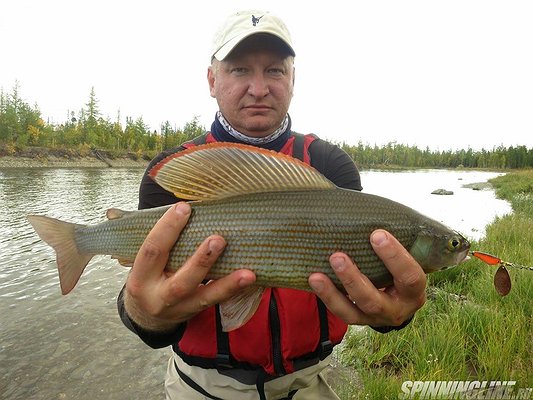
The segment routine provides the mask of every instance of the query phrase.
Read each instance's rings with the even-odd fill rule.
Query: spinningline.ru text
[[[401,387],[401,393],[397,396],[401,400],[408,400],[413,399],[417,400],[436,399],[467,399],[490,400],[529,400],[533,399],[533,388],[518,388],[515,381],[404,381]]]

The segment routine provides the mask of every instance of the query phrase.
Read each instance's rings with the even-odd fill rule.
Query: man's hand
[[[349,324],[380,326],[398,326],[414,315],[415,311],[422,307],[425,301],[425,293],[426,277],[424,271],[403,246],[389,233],[383,230],[377,230],[372,233],[370,240],[375,252],[381,258],[393,277],[393,285],[379,291],[360,271],[347,255],[343,253],[335,253],[330,256],[330,263],[336,274],[345,288],[348,296],[340,292],[326,275],[317,273],[313,274],[309,277],[309,284],[329,309],[329,310]]]
[[[136,323],[144,328],[155,331],[168,331],[212,305],[225,301],[242,289],[255,282],[255,275],[251,271],[243,269],[205,285],[202,284],[209,270],[223,251],[226,244],[223,238],[216,235],[208,237],[177,272],[171,273],[165,270],[170,251],[187,223],[191,213],[190,204],[180,202],[172,206],[159,220],[146,238],[138,253],[126,284],[124,303],[128,314]]]

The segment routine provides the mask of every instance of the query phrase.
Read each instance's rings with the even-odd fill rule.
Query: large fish
[[[150,176],[160,185],[180,198],[191,200],[192,212],[189,222],[171,251],[167,266],[167,270],[176,271],[208,235],[217,234],[226,238],[227,247],[208,274],[207,279],[218,279],[239,268],[248,268],[256,274],[257,287],[244,297],[227,303],[223,313],[229,318],[237,313],[234,307],[245,307],[246,320],[253,314],[263,287],[282,287],[309,290],[308,277],[312,272],[322,272],[329,276],[339,289],[344,290],[329,264],[329,256],[336,251],[345,252],[356,261],[359,268],[378,288],[392,284],[392,277],[369,243],[369,236],[374,229],[383,228],[392,233],[418,262],[427,273],[444,269],[462,262],[467,256],[471,244],[460,234],[404,205],[379,196],[338,188],[313,168],[289,156],[245,145],[222,143],[216,143],[194,147],[169,157],[150,170]],[[149,231],[166,210],[169,206],[137,211],[107,210],[108,221],[92,226],[73,224],[42,216],[27,216],[41,238],[55,249],[62,293],[67,294],[73,289],[91,258],[97,254],[111,255],[125,265],[132,265],[138,251]],[[243,324],[244,318],[237,321],[223,321],[227,330]]]

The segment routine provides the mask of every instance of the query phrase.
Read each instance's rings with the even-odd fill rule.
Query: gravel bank
[[[0,157],[0,169],[13,168],[109,168],[108,164],[94,157],[87,157],[67,158],[52,156],[51,155],[44,157],[22,157],[6,156]],[[149,161],[141,160],[135,160],[127,158],[108,159],[108,161],[113,168],[146,168]]]

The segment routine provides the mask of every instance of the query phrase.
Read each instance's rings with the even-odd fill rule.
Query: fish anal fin
[[[228,332],[237,329],[246,323],[254,314],[259,306],[264,291],[264,287],[255,286],[251,286],[246,288],[225,302],[220,304],[220,309],[221,323],[223,331]]]
[[[187,200],[207,200],[218,199],[237,195],[263,192],[336,188],[334,184],[312,167],[288,155],[248,145],[233,143],[216,142],[199,146],[195,146],[169,156],[152,168],[149,174],[158,184],[178,197]]]

